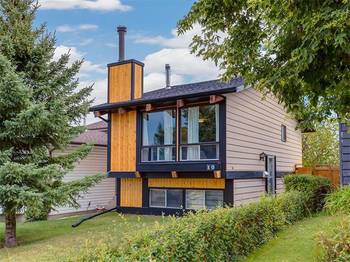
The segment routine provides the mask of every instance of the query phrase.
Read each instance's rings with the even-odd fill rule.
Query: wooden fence
[[[338,188],[340,184],[340,172],[339,167],[330,166],[326,165],[317,165],[313,167],[308,167],[296,166],[295,169],[295,173],[298,174],[308,174],[323,177],[325,177],[331,180],[333,185]]]

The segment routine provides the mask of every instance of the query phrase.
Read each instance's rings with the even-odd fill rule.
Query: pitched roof
[[[114,109],[121,107],[135,106],[150,103],[161,102],[165,102],[171,100],[175,100],[185,98],[193,98],[215,94],[222,94],[227,93],[236,92],[239,87],[243,86],[244,83],[242,78],[235,78],[228,82],[223,82],[219,80],[215,80],[193,83],[173,86],[170,88],[163,88],[158,90],[147,92],[143,94],[142,98],[128,101],[124,102],[112,103],[107,103],[91,107],[89,111],[100,111]]]
[[[88,143],[93,144],[99,146],[107,146],[107,133],[108,127],[106,122],[102,121],[88,125],[87,126],[87,130],[71,141],[72,144],[86,144]]]
[[[164,88],[153,91],[147,92],[143,94],[143,99],[153,99],[178,96],[184,95],[195,94],[200,94],[204,92],[217,91],[219,92],[228,88],[242,86],[243,82],[241,78],[236,78],[228,82],[222,82],[218,80],[214,80],[194,83],[179,85],[173,86],[169,88]]]

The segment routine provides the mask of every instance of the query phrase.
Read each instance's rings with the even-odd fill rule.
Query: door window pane
[[[205,193],[205,204],[207,209],[213,209],[219,207],[223,207],[223,191],[215,190],[206,190]]]
[[[186,208],[189,209],[197,210],[200,209],[204,209],[205,207],[205,191],[203,190],[186,190]]]
[[[183,208],[183,190],[172,190],[168,189],[167,192],[167,207],[170,208]]]
[[[162,189],[151,189],[150,192],[150,206],[153,207],[165,207],[166,205],[166,191]]]

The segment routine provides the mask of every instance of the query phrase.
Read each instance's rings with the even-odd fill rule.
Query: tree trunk
[[[5,246],[8,247],[13,247],[17,246],[16,233],[16,212],[14,211],[10,211],[5,213]]]

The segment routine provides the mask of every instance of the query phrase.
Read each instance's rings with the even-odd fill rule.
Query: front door
[[[266,170],[268,174],[267,177],[267,193],[272,195],[276,193],[276,157],[274,156],[267,156],[266,159]]]

